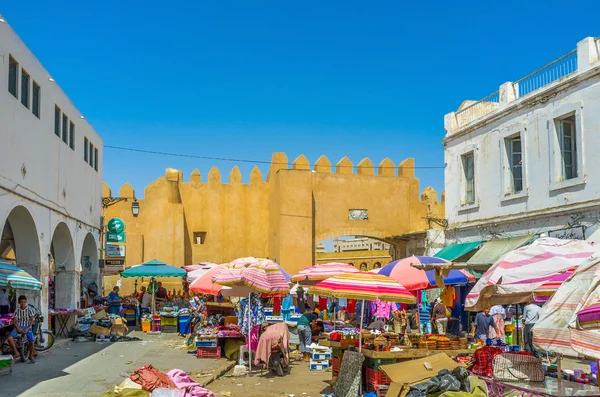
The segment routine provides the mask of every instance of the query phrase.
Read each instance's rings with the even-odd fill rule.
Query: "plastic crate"
[[[376,370],[372,368],[366,367],[366,385],[391,385],[391,379],[382,371]]]
[[[326,352],[321,350],[313,350],[310,356],[311,360],[318,361],[322,361],[327,360],[327,361],[331,360],[332,356],[331,352],[329,351]]]
[[[366,366],[377,370],[381,370],[380,366],[383,365],[395,364],[397,360],[393,359],[370,359],[368,358],[366,362]]]
[[[310,363],[310,371],[322,371],[327,370],[330,366],[329,361],[326,360],[322,361],[317,361],[311,360]]]
[[[387,393],[389,386],[387,385],[367,385],[367,391],[376,393],[377,397],[384,397]]]
[[[216,347],[202,347],[198,348],[197,353],[197,358],[211,358],[213,359],[222,357],[221,356],[221,350],[220,346]]]
[[[160,322],[162,327],[167,326],[173,326],[177,327],[177,317],[161,317],[161,321]]]
[[[336,357],[332,357],[331,364],[332,372],[336,373],[340,373],[341,361],[340,359]]]
[[[204,339],[196,338],[195,343],[197,348],[198,347],[216,347],[218,343],[217,339]]]

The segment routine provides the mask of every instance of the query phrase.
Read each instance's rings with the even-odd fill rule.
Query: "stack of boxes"
[[[310,360],[310,371],[320,371],[327,370],[330,366],[330,362],[332,358],[332,350],[326,347],[318,346],[318,347],[311,349]]]

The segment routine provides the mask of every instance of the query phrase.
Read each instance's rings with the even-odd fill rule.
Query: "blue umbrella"
[[[10,285],[12,288],[37,290],[41,289],[42,283],[18,267],[12,264],[6,262],[0,261],[0,286],[6,286]]]

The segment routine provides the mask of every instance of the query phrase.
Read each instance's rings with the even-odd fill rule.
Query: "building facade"
[[[0,224],[2,231],[0,246],[0,258],[12,261],[43,283],[42,292],[16,291],[27,295],[46,314],[49,304],[49,278],[54,284],[54,307],[59,308],[76,308],[80,301],[80,277],[85,286],[101,280],[98,266],[98,243],[100,233],[103,141],[26,45],[12,29],[4,18],[0,16],[0,137]]]
[[[333,251],[336,252],[363,251],[378,250],[389,250],[390,244],[382,241],[367,237],[358,237],[350,239],[341,239],[337,238],[333,240]]]
[[[597,154],[600,149],[600,42],[593,38],[586,38],[577,44],[575,49],[554,62],[517,81],[502,84],[498,91],[479,101],[467,101],[455,112],[445,115],[445,202],[448,225],[445,232],[447,243],[454,244],[472,241],[545,234],[552,237],[573,238],[586,238],[597,228],[600,216],[600,158]]]

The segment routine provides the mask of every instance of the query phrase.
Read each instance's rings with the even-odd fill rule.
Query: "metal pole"
[[[516,304],[516,323],[515,327],[516,337],[516,345],[520,347],[520,341],[519,322],[519,304]]]
[[[252,331],[251,320],[251,293],[249,293],[248,298],[248,304],[247,302],[248,308],[248,343],[249,365],[249,373],[251,377],[252,375],[252,364],[251,335]]]
[[[365,301],[364,299],[362,300],[361,311],[360,327],[359,340],[359,353],[363,354],[362,353],[362,334],[364,318],[364,313]],[[359,395],[362,396],[362,375],[359,384]]]

